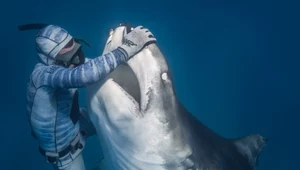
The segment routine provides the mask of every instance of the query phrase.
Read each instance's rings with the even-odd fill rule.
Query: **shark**
[[[100,81],[87,87],[86,92],[87,107],[90,118],[96,130],[99,141],[104,157],[96,169],[107,170],[253,170],[257,169],[258,158],[262,150],[266,145],[267,139],[259,134],[251,134],[231,139],[223,137],[215,132],[204,124],[185,108],[178,98],[175,91],[171,73],[168,64],[157,43],[152,43],[144,47],[144,48],[125,63],[121,64],[102,81]],[[115,28],[110,30],[103,52],[104,54],[116,48],[124,43],[126,35],[133,29],[129,24],[121,24]]]

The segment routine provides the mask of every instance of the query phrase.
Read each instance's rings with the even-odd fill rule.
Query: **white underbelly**
[[[111,170],[126,169],[133,170],[138,169],[161,170],[165,169],[165,164],[177,162],[179,163],[185,160],[191,153],[190,147],[180,142],[180,136],[176,136],[177,130],[175,129],[169,130],[168,123],[162,123],[158,115],[161,114],[149,111],[145,114],[139,111],[138,104],[127,98],[130,98],[118,85],[111,80],[107,80],[97,92],[96,88],[101,84],[95,84],[95,90],[92,85],[88,91],[88,100],[91,101],[88,109],[93,112],[89,112],[90,116],[98,134],[100,143],[105,156],[103,163],[107,169]],[[168,156],[168,160],[164,159]],[[180,166],[176,169],[181,169]]]

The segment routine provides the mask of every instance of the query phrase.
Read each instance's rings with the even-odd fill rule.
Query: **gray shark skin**
[[[119,66],[103,81],[99,82],[87,87],[87,99],[89,115],[96,129],[104,157],[97,169],[106,170],[255,170],[257,166],[257,159],[266,142],[265,138],[259,135],[252,135],[235,139],[227,139],[219,135],[204,125],[190,113],[184,107],[177,98],[173,86],[171,74],[167,63],[156,43],[153,43],[147,46],[127,62]],[[124,37],[129,29],[124,26],[120,26],[111,31],[103,53],[113,50],[124,42]]]

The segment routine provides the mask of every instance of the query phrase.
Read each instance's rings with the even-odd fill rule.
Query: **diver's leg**
[[[57,167],[59,166],[53,165],[54,170],[86,170],[83,158],[81,153],[73,160],[67,165],[60,167],[62,166]]]
[[[82,152],[85,147],[86,140],[85,142],[86,137],[82,136],[80,133],[78,134],[80,138],[80,142],[82,145],[82,147],[80,147],[73,153],[69,153],[66,155],[60,158],[59,158],[57,162],[53,164],[54,169],[57,170],[86,170],[85,167],[84,161],[83,159]]]
[[[79,154],[72,162],[70,165],[71,166],[65,167],[67,168],[63,170],[85,170],[85,166],[84,161],[82,155],[83,154]]]

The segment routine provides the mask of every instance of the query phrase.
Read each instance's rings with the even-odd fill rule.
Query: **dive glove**
[[[135,28],[129,33],[125,36],[125,40],[124,44],[120,46],[123,49],[127,52],[129,58],[136,54],[137,53],[141,50],[142,50],[145,45],[156,42],[156,37],[155,39],[153,35],[148,29],[141,27],[143,26],[139,26]]]

